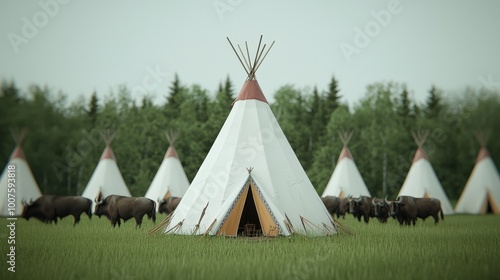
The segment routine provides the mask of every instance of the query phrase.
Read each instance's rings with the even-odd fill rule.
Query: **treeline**
[[[105,146],[98,131],[105,129],[115,130],[117,135],[112,145],[119,167],[132,194],[143,197],[157,170],[169,145],[163,133],[168,129],[180,132],[176,148],[189,179],[193,179],[229,113],[237,91],[229,79],[219,85],[215,95],[197,85],[184,86],[176,74],[162,105],[153,105],[152,96],[146,96],[137,103],[128,88],[122,86],[106,95],[94,93],[88,101],[83,98],[70,104],[63,93],[53,92],[50,88],[34,85],[23,92],[11,81],[3,81],[0,94],[0,161],[5,165],[16,144],[10,134],[11,128],[27,128],[29,133],[22,145],[33,173],[43,193],[81,195],[94,169]],[[358,167],[373,196],[397,195],[410,166],[416,147],[410,133],[414,129],[426,130],[430,132],[424,148],[448,196],[453,200],[458,198],[472,169],[479,147],[474,135],[475,130],[487,130],[492,133],[487,148],[497,164],[500,160],[500,132],[500,94],[487,88],[466,88],[460,94],[446,95],[433,85],[430,89],[426,101],[422,103],[412,100],[405,85],[396,83],[376,83],[368,86],[364,97],[351,108],[343,100],[337,81],[333,77],[325,89],[298,89],[291,85],[285,85],[276,92],[271,107],[279,123],[301,163],[320,195],[323,191],[331,175],[342,147],[338,134],[339,130],[351,130],[355,132],[349,146]]]

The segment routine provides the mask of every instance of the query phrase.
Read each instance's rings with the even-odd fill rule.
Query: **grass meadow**
[[[16,226],[16,273],[8,272],[7,256],[9,252],[7,220],[1,217],[0,246],[2,257],[0,279],[195,279],[413,279],[500,279],[500,216],[478,216],[456,215],[445,217],[445,221],[436,226],[431,218],[424,222],[420,220],[415,227],[401,227],[394,219],[383,225],[373,219],[369,224],[360,223],[351,216],[340,220],[342,225],[350,228],[355,234],[338,234],[332,237],[315,238],[299,236],[252,240],[219,237],[181,236],[157,234],[148,237],[148,232],[154,225],[151,221],[145,220],[141,229],[135,230],[135,221],[131,220],[123,224],[121,228],[112,228],[108,219],[83,216],[80,224],[73,228],[73,217],[67,217],[56,225],[47,225],[35,220],[18,219]]]

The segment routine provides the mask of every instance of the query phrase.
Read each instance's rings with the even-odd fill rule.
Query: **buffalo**
[[[417,217],[423,220],[424,222],[427,217],[432,216],[434,219],[436,225],[439,221],[439,217],[438,215],[440,212],[441,219],[444,220],[444,214],[441,207],[441,203],[439,199],[433,198],[415,198],[416,203],[417,207]]]
[[[159,209],[158,207],[158,212],[161,213],[166,213],[167,215],[173,212],[177,207],[181,200],[181,198],[179,197],[173,197],[171,196],[166,199],[161,199],[163,200],[158,199]]]
[[[357,198],[353,198],[350,196],[348,197],[349,209],[349,213],[351,213],[354,217],[358,219],[358,221],[361,221],[361,217],[363,217],[365,223],[369,222],[370,217],[375,217],[372,202],[372,198],[367,196],[361,196]]]
[[[33,201],[28,202],[24,201],[23,202],[24,209],[23,210],[22,217],[28,220],[33,217],[45,223],[53,223],[57,224],[57,218],[61,219],[71,214],[74,218],[74,226],[79,223],[81,214],[86,213],[90,219],[92,215],[91,207],[93,202],[87,198],[79,196],[68,196],[48,195],[44,195]]]
[[[382,223],[386,223],[389,216],[389,206],[390,202],[387,199],[387,195],[384,199],[380,199],[376,198],[372,199],[372,203],[374,211],[374,216]]]
[[[443,221],[445,217],[441,208],[441,204],[439,200],[434,198],[417,198],[409,196],[401,196],[395,201],[390,204],[390,212],[391,216],[395,217],[401,225],[405,224],[407,225],[414,224],[415,226],[417,218],[421,218],[424,222],[427,217],[432,216],[437,224],[439,220],[439,212]]]
[[[391,216],[399,221],[400,225],[405,225],[416,224],[417,216],[417,208],[415,202],[415,198],[408,196],[399,196],[396,201],[391,202],[389,207],[390,211],[390,216]]]
[[[95,202],[96,202],[94,214],[100,218],[103,214],[110,220],[113,227],[115,227],[117,223],[120,228],[122,218],[124,222],[134,217],[136,221],[136,228],[140,228],[142,223],[143,216],[146,215],[154,222],[156,221],[156,205],[154,201],[150,199],[142,197],[128,197],[116,195],[111,195],[103,199],[95,198]]]
[[[341,215],[345,220],[345,215],[349,210],[348,198],[342,198],[334,196],[326,196],[321,198],[324,204],[328,211],[331,215],[336,214],[336,215],[338,219]]]

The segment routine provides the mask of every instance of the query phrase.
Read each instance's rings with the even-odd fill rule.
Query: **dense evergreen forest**
[[[342,98],[350,93],[341,91],[340,80],[325,81],[325,88],[300,89],[287,84],[274,93],[274,101],[270,106],[301,163],[320,195],[323,191],[332,173],[342,146],[337,132],[344,129],[355,131],[349,146],[359,170],[373,196],[396,196],[409,169],[416,147],[410,133],[414,129],[428,129],[429,135],[424,148],[445,190],[452,201],[458,198],[473,167],[480,146],[473,135],[478,129],[491,132],[488,148],[495,163],[500,165],[500,111],[500,95],[498,90],[485,87],[465,88],[459,93],[446,93],[431,85],[425,102],[419,103],[411,99],[405,84],[395,83],[378,83],[367,86],[365,96],[349,107]],[[65,95],[46,86],[34,85],[25,90],[17,88],[14,81],[3,81],[0,90],[0,161],[4,167],[16,143],[10,133],[11,128],[27,128],[29,133],[22,145],[34,175],[43,193],[80,195],[85,187],[105,146],[98,131],[105,129],[115,130],[117,134],[112,146],[120,169],[132,195],[143,197],[157,170],[169,145],[163,134],[168,128],[181,132],[176,147],[189,179],[193,179],[231,109],[231,105],[239,89],[228,78],[220,85],[215,94],[197,85],[185,86],[176,74],[162,105],[153,104],[152,98],[147,96],[136,102],[129,89],[122,86],[109,93],[93,93],[89,101],[84,98],[70,103]]]

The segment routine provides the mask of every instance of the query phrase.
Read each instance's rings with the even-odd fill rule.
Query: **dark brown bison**
[[[330,214],[332,215],[336,214],[336,215],[338,219],[341,215],[344,219],[345,218],[345,214],[349,211],[349,206],[348,199],[346,198],[342,198],[334,196],[326,196],[321,198],[325,206]]]
[[[348,197],[349,207],[349,213],[350,213],[356,218],[357,218],[359,222],[363,216],[363,218],[365,223],[369,223],[370,216],[371,218],[375,217],[374,213],[374,209],[372,203],[372,198],[367,196],[361,196],[357,198],[353,198],[350,196]]]
[[[376,198],[372,199],[372,207],[374,211],[374,216],[382,223],[386,223],[389,216],[389,203],[391,203],[387,200],[387,196],[383,199]]]
[[[391,215],[397,218],[400,224],[405,224],[409,225],[411,223],[415,226],[417,218],[424,220],[430,216],[434,218],[436,225],[439,221],[439,212],[443,221],[445,217],[441,208],[441,204],[439,200],[434,198],[417,198],[409,196],[400,196],[397,200],[391,203],[390,208]]]
[[[100,218],[103,214],[110,220],[113,227],[115,227],[117,223],[120,228],[122,218],[125,222],[126,221],[133,217],[136,219],[136,228],[140,228],[142,223],[143,216],[147,215],[150,220],[156,221],[156,206],[154,201],[150,199],[142,197],[128,197],[116,195],[110,195],[104,199],[100,199],[96,197],[95,202],[96,202],[94,214]]]
[[[159,208],[158,211],[160,213],[164,213],[169,214],[173,212],[177,207],[181,200],[181,198],[179,197],[173,197],[171,196],[166,199],[160,200],[158,199]]]
[[[414,197],[406,196],[399,196],[396,201],[391,202],[389,206],[389,210],[390,214],[393,218],[397,219],[400,225],[405,225],[416,224],[417,216],[418,212]]]
[[[22,217],[28,220],[33,217],[45,223],[53,223],[57,224],[57,218],[61,219],[71,214],[74,218],[74,226],[79,223],[81,214],[86,213],[91,219],[92,213],[91,209],[92,203],[91,199],[79,196],[68,196],[48,195],[44,195],[33,201],[27,202],[23,201],[24,210],[23,210]]]
[[[436,225],[439,221],[439,215],[438,215],[440,212],[441,219],[444,220],[444,214],[442,210],[440,200],[435,198],[415,198],[415,200],[417,208],[417,217],[425,221],[425,219],[432,215],[434,219]]]

